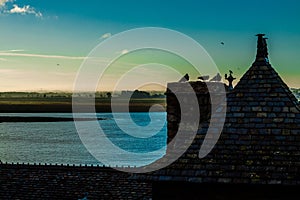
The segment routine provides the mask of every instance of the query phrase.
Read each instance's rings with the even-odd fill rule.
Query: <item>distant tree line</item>
[[[164,92],[160,92],[156,91],[151,92],[135,90],[136,91],[129,91],[111,92],[107,91],[92,93],[94,92],[83,92],[74,94],[70,92],[4,92],[0,93],[0,98],[72,98],[72,96],[98,98],[109,99],[113,97],[120,98],[165,98]]]
[[[120,96],[118,97],[123,98],[129,98],[127,97],[139,99],[146,98],[165,98],[165,95],[162,93],[156,93],[152,94],[149,92],[136,90],[134,91],[122,91]]]

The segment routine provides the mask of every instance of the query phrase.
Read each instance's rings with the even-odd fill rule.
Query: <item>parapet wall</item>
[[[175,96],[183,96],[184,98],[183,100],[184,104],[189,104],[189,99],[191,95],[196,95],[198,102],[199,109],[200,113],[200,123],[210,120],[211,114],[211,94],[219,101],[224,101],[224,97],[227,95],[223,93],[226,92],[228,87],[224,83],[218,82],[207,82],[197,81],[195,82],[176,82],[168,84],[168,88],[166,92],[167,102],[167,116],[168,132],[167,141],[168,143],[175,137],[178,130],[179,125],[181,121],[181,107],[177,97]],[[189,109],[193,109],[195,105],[188,105]],[[193,94],[191,92],[190,85],[193,90]],[[218,101],[214,103],[219,103]]]

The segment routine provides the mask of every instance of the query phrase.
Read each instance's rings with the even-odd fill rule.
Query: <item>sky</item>
[[[99,43],[104,42],[121,32],[136,28],[149,27],[162,27],[180,32],[190,37],[202,45],[216,64],[221,74],[224,75],[230,69],[239,80],[254,61],[256,50],[256,33],[264,33],[268,36],[269,57],[271,64],[289,86],[300,88],[300,61],[299,57],[300,53],[300,1],[296,0],[275,1],[271,0],[253,0],[249,1],[227,0],[198,0],[172,1],[150,0],[128,1],[74,0],[70,1],[54,0],[0,0],[0,91],[72,91],[77,74],[84,60]],[[147,64],[145,57],[157,58],[157,60],[147,60],[158,64],[146,66],[136,73],[137,77],[153,77],[160,79],[165,83],[169,81],[177,81],[178,74],[173,74],[164,69],[160,70],[160,64],[172,66],[182,73],[186,71],[192,73],[189,64],[175,56],[161,52],[147,50],[140,52],[129,52],[124,48],[115,54],[120,54],[121,59],[113,64],[107,72],[105,80],[100,83],[99,90],[112,90],[117,80],[125,71],[120,70],[131,64],[132,69],[141,64]],[[136,89],[132,81],[131,85],[122,84],[121,89]],[[196,79],[196,74],[191,74],[192,79]],[[134,74],[128,77],[133,80]]]

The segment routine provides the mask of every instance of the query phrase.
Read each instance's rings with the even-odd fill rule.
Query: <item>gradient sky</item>
[[[183,33],[198,41],[207,51],[213,59],[223,75],[230,69],[234,71],[234,75],[239,79],[251,65],[254,60],[256,49],[256,33],[267,33],[268,40],[270,61],[272,65],[290,87],[300,87],[300,22],[300,1],[296,0],[275,1],[271,0],[264,1],[260,0],[243,1],[233,0],[204,0],[167,1],[155,0],[148,1],[138,0],[126,1],[74,0],[70,1],[54,0],[0,0],[0,91],[67,90],[72,90],[76,74],[83,60],[96,45],[113,35],[130,29],[144,27],[160,27],[172,29]],[[140,59],[143,54],[139,53],[131,58],[130,63]],[[103,89],[109,90],[111,84],[108,78]],[[178,61],[168,56],[170,66]],[[171,81],[176,76],[170,76],[165,81]],[[153,71],[157,71],[160,66],[155,66]],[[110,74],[116,73],[112,68]],[[186,66],[182,65],[183,73]],[[125,48],[122,54],[127,53]],[[226,45],[221,45],[222,41]]]

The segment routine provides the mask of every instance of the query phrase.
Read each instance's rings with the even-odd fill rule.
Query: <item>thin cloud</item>
[[[9,10],[9,13],[12,14],[21,14],[23,15],[28,14],[32,14],[36,16],[37,17],[41,17],[43,16],[41,12],[34,10],[36,9],[30,6],[31,5],[26,5],[22,7],[20,7],[16,4],[14,4],[12,9]]]
[[[6,4],[6,3],[10,2],[14,2],[14,0],[0,0],[0,8],[5,6]]]
[[[0,69],[0,74],[2,75],[6,75],[18,72],[18,70],[12,69]]]
[[[26,50],[20,49],[11,49],[13,50],[0,51],[0,53],[3,52],[24,52]]]
[[[112,36],[112,34],[110,33],[106,33],[104,34],[99,38],[103,39],[106,39]]]
[[[82,60],[86,58],[84,57],[78,57],[68,56],[52,55],[33,54],[23,53],[4,52],[0,52],[0,56],[10,56],[25,57],[29,57],[44,58],[57,59],[61,59],[78,60]]]
[[[129,50],[125,49],[123,50],[122,50],[121,54],[123,55],[129,53]]]
[[[130,52],[129,51],[128,49],[125,49],[121,51],[117,51],[116,54],[119,54],[124,55]]]

